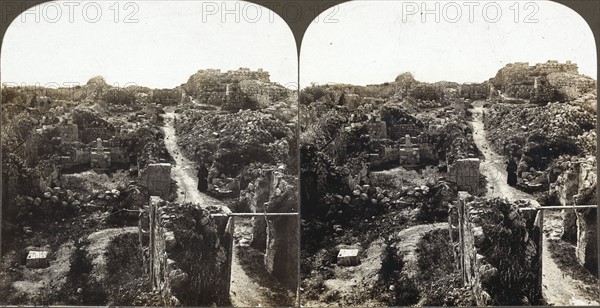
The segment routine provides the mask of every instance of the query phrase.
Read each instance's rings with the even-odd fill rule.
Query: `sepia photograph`
[[[304,36],[300,56],[300,92],[299,96],[301,216],[301,305],[309,307],[452,306],[504,306],[511,305],[598,306],[597,169],[596,155],[597,81],[596,48],[592,31],[581,16],[566,6],[548,1],[452,1],[350,1],[325,11],[320,16],[336,13],[337,23],[311,23]]]
[[[0,2],[0,18],[7,27],[0,48],[0,171],[0,306],[274,307],[539,306],[600,306],[597,165],[597,31],[585,14],[551,0],[466,1],[342,0],[323,1],[201,0],[60,0],[43,2],[8,0]]]
[[[28,8],[11,23],[3,39],[1,55],[2,109],[1,143],[2,175],[0,305],[141,306],[226,306],[244,307],[297,306],[299,237],[297,94],[298,70],[297,48],[291,31],[283,19],[261,5],[240,1],[51,1]]]

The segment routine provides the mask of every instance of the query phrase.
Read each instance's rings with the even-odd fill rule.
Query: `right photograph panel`
[[[329,9],[311,24],[303,39],[300,57],[300,87],[299,102],[301,177],[301,306],[447,306],[544,305],[569,306],[598,305],[597,170],[596,155],[597,62],[593,33],[581,16],[566,6],[547,1],[452,2],[420,1],[351,1]]]

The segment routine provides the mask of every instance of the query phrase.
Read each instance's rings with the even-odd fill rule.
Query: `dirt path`
[[[199,204],[203,207],[211,205],[220,207],[224,206],[221,201],[201,193],[197,190],[198,184],[196,174],[195,164],[183,156],[183,155],[177,144],[177,139],[174,127],[174,111],[168,111],[164,116],[165,122],[165,126],[162,127],[165,134],[165,145],[169,153],[175,161],[175,165],[172,167],[171,174],[172,178],[177,182],[178,188],[178,192],[176,201],[180,203],[191,202]]]
[[[274,303],[269,295],[270,291],[262,286],[253,279],[244,271],[239,259],[236,257],[239,243],[242,241],[246,243],[250,242],[252,235],[251,225],[249,219],[244,219],[236,218],[235,229],[235,242],[233,246],[233,253],[234,257],[232,261],[232,277],[230,289],[232,306],[237,307],[255,307],[278,306],[278,303]]]
[[[165,145],[168,151],[175,161],[175,166],[173,166],[171,173],[172,178],[177,182],[178,187],[177,202],[193,202],[199,204],[203,207],[211,205],[220,207],[226,212],[231,212],[221,201],[201,193],[197,190],[197,178],[195,172],[195,164],[183,156],[177,144],[177,139],[174,127],[174,112],[168,109],[165,115],[165,125],[163,129],[165,133]],[[231,277],[230,298],[232,306],[237,307],[247,307],[266,306],[270,304],[269,299],[261,289],[262,287],[255,281],[254,277],[250,277],[242,268],[236,253],[235,244],[233,250]],[[245,227],[236,223],[236,232],[245,232],[248,230],[239,230]]]
[[[516,189],[508,185],[506,181],[507,175],[505,168],[504,158],[494,152],[486,138],[486,134],[482,118],[483,107],[479,104],[474,104],[473,116],[474,120],[472,121],[474,142],[482,153],[484,158],[480,166],[481,173],[487,177],[487,197],[501,197],[509,200],[528,199],[534,199],[531,195]],[[583,283],[575,280],[567,273],[561,271],[555,261],[551,257],[548,251],[548,238],[544,236],[542,262],[543,276],[542,281],[544,297],[550,305],[564,306],[575,305],[598,305],[596,299],[589,298],[576,287]],[[550,229],[555,222],[545,219],[544,226],[545,231]]]

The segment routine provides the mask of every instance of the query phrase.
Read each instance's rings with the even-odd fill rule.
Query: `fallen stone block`
[[[340,250],[337,257],[337,264],[343,266],[354,266],[359,264],[360,262],[358,255],[360,250],[356,249],[340,249]]]
[[[49,266],[48,253],[48,251],[39,251],[33,250],[28,252],[28,255],[26,259],[26,266],[30,268],[44,268]]]

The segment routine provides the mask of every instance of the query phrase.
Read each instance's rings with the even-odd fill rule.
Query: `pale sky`
[[[292,32],[281,18],[264,7],[239,1],[134,1],[126,8],[127,1],[97,1],[86,6],[86,1],[72,7],[73,1],[57,1],[43,4],[15,19],[7,31],[2,46],[0,62],[1,81],[22,84],[47,84],[53,82],[62,85],[67,82],[86,83],[90,77],[102,75],[110,85],[132,83],[153,88],[174,87],[186,82],[188,77],[200,69],[212,68],[226,70],[246,67],[254,70],[261,68],[270,72],[272,81],[285,85],[297,84],[297,55],[295,42]]]
[[[443,80],[461,82],[482,82],[494,76],[505,64],[515,62],[527,62],[531,65],[549,60],[567,61],[571,60],[579,65],[579,72],[596,79],[597,69],[595,44],[592,31],[582,17],[568,7],[548,1],[496,1],[484,10],[485,0],[476,6],[460,1],[370,1],[359,0],[342,4],[321,14],[321,19],[311,24],[303,39],[300,57],[300,79],[302,88],[313,82],[320,84],[333,83],[346,83],[358,85],[377,84],[393,81],[397,75],[403,72],[411,72],[418,81],[434,82]],[[423,2],[433,13],[421,15]],[[435,3],[440,5],[436,11]],[[527,2],[534,3],[525,7]]]

